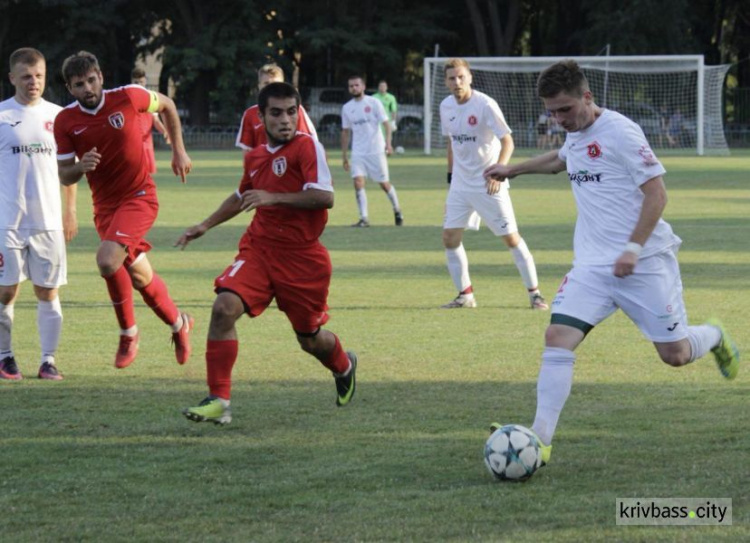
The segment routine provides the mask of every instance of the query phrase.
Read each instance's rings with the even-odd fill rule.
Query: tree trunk
[[[489,56],[490,54],[489,46],[483,18],[476,0],[466,0],[467,7],[469,11],[472,24],[474,29],[477,49],[480,56]]]

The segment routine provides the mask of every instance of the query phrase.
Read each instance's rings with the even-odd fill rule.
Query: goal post
[[[618,111],[638,123],[655,149],[673,149],[702,154],[729,154],[724,133],[722,103],[724,81],[730,65],[705,66],[703,55],[665,55],[659,56],[533,57],[483,57],[465,58],[471,65],[474,87],[497,100],[513,132],[514,142],[517,148],[548,148],[564,138],[563,130],[552,122],[544,123],[545,112],[541,101],[536,95],[536,81],[541,71],[555,62],[572,58],[584,69],[597,105]],[[439,104],[448,94],[444,78],[445,57],[429,57],[424,59],[424,152],[430,155],[433,149],[445,147],[445,137],[440,133]]]

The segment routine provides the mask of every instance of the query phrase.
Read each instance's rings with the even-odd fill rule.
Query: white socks
[[[390,190],[386,194],[392,205],[394,212],[399,212],[400,208],[398,199],[395,187],[391,186]]]
[[[4,358],[8,356],[13,356],[11,341],[11,337],[14,315],[14,304],[5,305],[0,303],[0,358]]]
[[[517,268],[527,289],[528,290],[538,288],[538,279],[534,259],[527,246],[525,241],[522,237],[519,243],[516,247],[510,249]]]
[[[51,301],[38,301],[37,306],[37,320],[42,356],[42,363],[46,361],[54,363],[54,356],[59,344],[61,333],[63,317],[59,297]]]
[[[463,244],[454,249],[446,249],[447,266],[452,279],[457,290],[460,293],[467,289],[471,284],[468,268],[468,261]]]
[[[537,410],[532,429],[539,437],[545,445],[550,445],[563,407],[571,391],[575,358],[574,352],[562,348],[546,347],[542,356],[542,361],[537,384]]]
[[[711,349],[717,346],[721,339],[721,331],[714,326],[704,324],[697,326],[688,326],[688,338],[691,348],[691,352],[690,363],[704,356]]]
[[[356,199],[358,207],[360,218],[367,220],[368,216],[368,204],[366,192],[364,188],[360,189],[356,189]]]

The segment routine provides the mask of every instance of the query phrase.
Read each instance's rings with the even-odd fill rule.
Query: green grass
[[[93,259],[98,242],[90,220],[90,193],[84,185],[79,194],[81,234],[69,247],[70,284],[61,291],[66,321],[58,361],[66,380],[55,384],[34,379],[38,355],[35,303],[27,283],[17,304],[13,346],[26,379],[19,383],[0,382],[0,539],[4,541],[528,541],[643,541],[742,540],[750,537],[750,485],[747,462],[750,446],[749,371],[744,367],[735,383],[722,380],[710,356],[682,370],[665,366],[633,324],[620,313],[599,326],[579,349],[573,390],[558,428],[552,462],[525,484],[496,484],[482,463],[482,449],[491,420],[530,424],[535,410],[535,383],[548,315],[528,310],[525,292],[510,255],[486,229],[464,236],[480,308],[454,313],[435,309],[455,295],[444,262],[440,230],[445,188],[445,157],[397,156],[391,160],[392,176],[403,206],[406,226],[396,229],[387,199],[375,185],[368,185],[372,228],[350,229],[357,216],[353,192],[336,153],[330,153],[338,198],[323,239],[334,260],[330,328],[360,357],[358,392],[350,407],[336,409],[333,380],[315,360],[300,351],[285,317],[272,306],[260,319],[239,321],[240,355],[234,371],[233,424],[223,428],[186,422],[179,410],[205,396],[204,342],[213,298],[212,281],[230,262],[249,216],[244,214],[181,251],[171,247],[184,228],[204,218],[236,187],[242,168],[238,152],[193,152],[194,172],[183,187],[168,172],[168,155],[159,155],[160,218],[149,236],[156,249],[149,255],[181,307],[195,314],[194,356],[184,368],[175,364],[166,328],[139,302],[136,310],[143,337],[138,359],[128,370],[113,369],[117,325]],[[750,213],[749,156],[717,158],[665,157],[670,201],[666,216],[684,242],[680,255],[687,304],[692,323],[720,315],[741,346],[750,344],[745,310],[750,304],[750,285],[747,218]],[[522,232],[536,259],[542,289],[550,299],[570,264],[574,206],[568,183],[559,175],[513,181],[512,195]],[[616,527],[615,499],[619,497],[732,497],[733,527]]]

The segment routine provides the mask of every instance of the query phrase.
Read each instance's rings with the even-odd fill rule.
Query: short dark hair
[[[79,52],[66,58],[63,63],[62,70],[63,78],[68,85],[72,77],[77,76],[82,77],[86,75],[92,70],[101,73],[98,61],[95,55],[86,51],[79,51]]]
[[[356,80],[354,79],[359,79],[364,83],[362,84],[366,84],[366,77],[360,74],[353,74],[348,77],[347,81]]]
[[[146,73],[144,69],[142,68],[137,67],[132,70],[131,75],[131,79],[135,79],[146,78]]]
[[[540,98],[553,98],[562,92],[572,96],[581,97],[586,90],[590,90],[588,80],[579,65],[573,60],[564,60],[546,68],[540,75],[537,81],[537,93]]]
[[[258,107],[261,113],[265,114],[268,104],[270,98],[294,98],[297,106],[299,107],[301,100],[300,94],[294,86],[284,82],[273,82],[261,89],[258,96]]]
[[[37,49],[29,47],[24,47],[16,50],[10,55],[9,62],[10,69],[11,71],[16,64],[23,64],[29,66],[34,66],[40,61],[45,61],[44,55]]]

